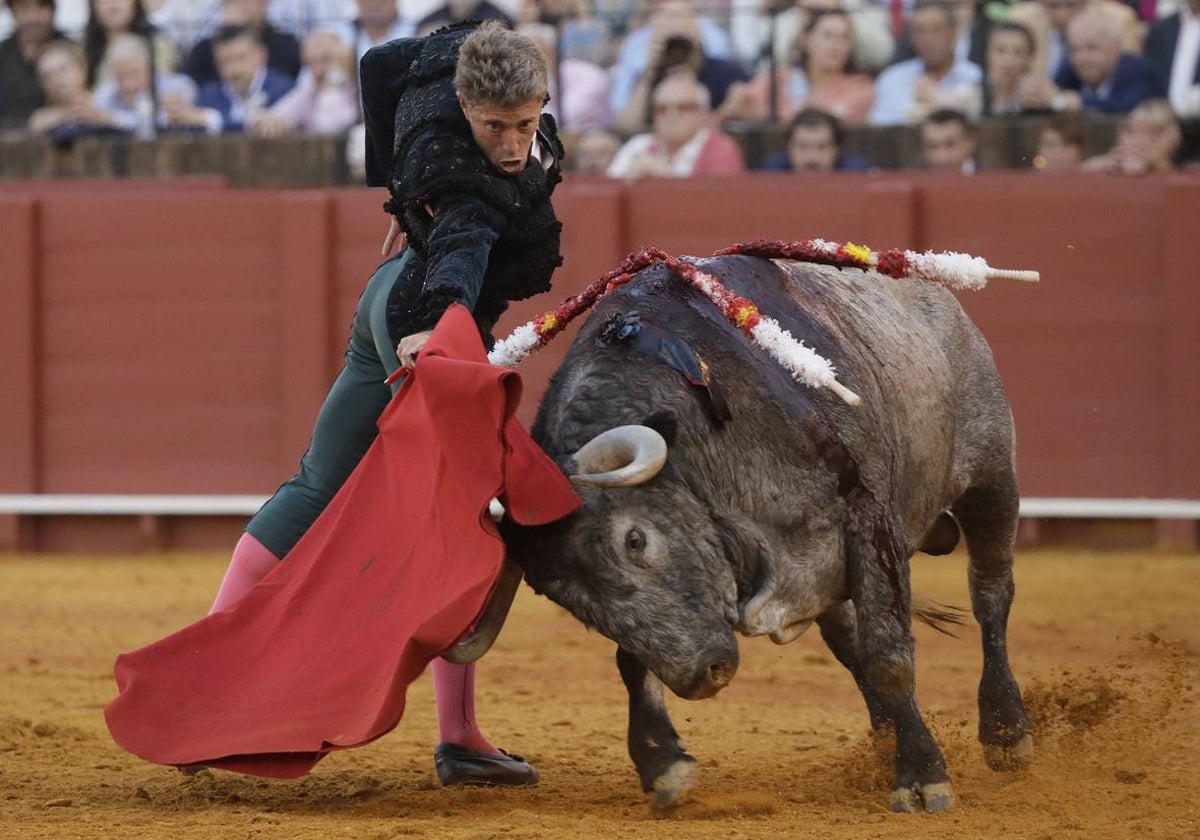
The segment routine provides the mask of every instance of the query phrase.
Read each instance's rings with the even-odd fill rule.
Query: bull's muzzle
[[[690,690],[682,695],[687,699],[692,700],[700,700],[712,697],[731,682],[739,666],[735,657],[732,661],[725,659],[709,663],[698,673]]]

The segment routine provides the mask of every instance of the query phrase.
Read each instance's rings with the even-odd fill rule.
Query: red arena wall
[[[6,299],[0,310],[0,494],[266,494],[290,474],[307,441],[312,418],[339,363],[356,297],[375,264],[386,227],[381,193],[364,190],[232,190],[204,179],[156,182],[7,182],[0,192],[0,265]],[[874,247],[955,250],[978,254],[996,266],[1040,269],[1041,285],[994,282],[988,290],[958,296],[991,343],[1010,394],[1019,434],[1019,474],[1024,496],[1200,499],[1200,284],[1200,242],[1193,221],[1200,208],[1200,177],[1121,179],[1004,173],[968,178],[909,175],[749,177],[730,180],[657,181],[628,185],[607,181],[567,181],[555,201],[564,223],[564,264],[551,294],[513,307],[497,334],[560,302],[638,248],[653,244],[674,253],[704,254],[734,242],[758,238],[847,238]],[[241,518],[174,522],[165,536],[155,523],[64,516],[32,518],[0,517],[0,545],[42,548],[122,546],[148,529],[169,545],[211,545],[235,533]],[[570,332],[527,363],[524,418],[530,422],[545,380],[569,344]]]

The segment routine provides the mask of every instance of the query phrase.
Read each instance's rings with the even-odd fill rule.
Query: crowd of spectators
[[[352,167],[360,120],[357,62],[371,46],[468,19],[498,19],[530,36],[544,50],[552,69],[550,110],[571,138],[568,169],[624,179],[737,174],[747,169],[741,148],[723,127],[767,123],[787,126],[784,151],[764,159],[763,168],[779,171],[862,171],[873,163],[845,152],[847,126],[913,126],[928,169],[968,174],[975,172],[979,120],[1017,120],[1026,115],[1050,116],[1040,134],[1034,166],[1048,172],[1075,170],[1134,174],[1171,169],[1197,156],[1200,140],[1200,0],[604,0],[0,0],[0,138],[47,137],[62,145],[88,134],[122,134],[145,140],[170,132],[278,137],[293,132],[347,137]],[[1124,115],[1114,149],[1088,159],[1084,127],[1091,114]]]

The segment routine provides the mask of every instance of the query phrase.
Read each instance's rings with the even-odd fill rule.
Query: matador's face
[[[509,174],[519,174],[526,165],[539,122],[543,101],[538,99],[513,107],[505,107],[488,103],[476,104],[467,102],[460,95],[459,102],[470,125],[474,140],[495,167]]]

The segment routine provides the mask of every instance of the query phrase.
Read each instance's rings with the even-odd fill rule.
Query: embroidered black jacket
[[[470,126],[457,101],[453,81],[459,48],[476,23],[447,28],[424,38],[396,40],[367,51],[361,62],[368,185],[389,187],[392,198],[386,205],[407,235],[415,257],[393,288],[388,301],[388,326],[394,342],[405,335],[432,328],[450,303],[459,301],[471,310],[487,347],[493,346],[491,330],[510,302],[548,290],[552,272],[562,261],[559,248],[561,227],[550,202],[551,192],[561,179],[559,162],[564,152],[552,117],[542,115],[536,142],[555,159],[548,171],[533,160],[516,176],[494,167],[472,138]]]

